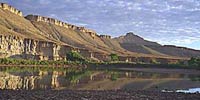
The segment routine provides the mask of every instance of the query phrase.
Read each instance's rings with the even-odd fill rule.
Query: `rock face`
[[[42,16],[34,15],[27,15],[25,18],[31,21],[44,22],[52,24],[63,27],[68,28],[74,30],[76,30],[80,31],[84,33],[88,33],[89,34],[93,37],[97,36],[97,33],[95,31],[88,29],[87,29],[84,27],[77,27],[77,26],[66,23],[53,18],[46,17]]]
[[[24,51],[24,43],[23,39],[16,36],[12,36],[10,35],[6,36],[4,35],[0,35],[0,57],[4,57],[2,58],[9,57],[15,55],[19,55],[23,53]]]
[[[60,45],[57,45],[54,43],[42,41],[39,41],[31,39],[26,39],[15,36],[9,35],[8,36],[4,35],[0,35],[0,57],[3,58],[9,57],[14,58],[22,58],[29,59],[46,60],[58,60],[62,58],[59,55],[59,50],[61,49]],[[63,57],[62,59],[64,59]]]
[[[52,42],[42,41],[31,39],[25,38],[21,38],[16,36],[8,35],[0,35],[0,58],[4,58],[8,57],[15,58],[34,59],[39,60],[62,60],[66,59],[66,56],[64,55],[68,54],[66,53],[72,50],[79,52],[85,57],[90,58],[92,57],[92,52],[89,51],[84,49],[78,49],[68,46],[64,45],[60,45]]]
[[[111,36],[107,35],[101,35],[99,36],[100,38],[111,39]]]
[[[20,16],[23,16],[22,12],[11,6],[5,3],[0,3],[0,8],[5,9],[3,10],[7,10],[11,12]]]

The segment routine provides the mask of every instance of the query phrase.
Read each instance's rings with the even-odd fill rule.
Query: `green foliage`
[[[16,73],[29,72],[29,73],[32,72],[30,73],[34,72],[38,72],[39,70],[39,68],[35,67],[29,67],[31,68],[27,67],[22,68],[24,67],[6,67],[5,71],[4,69],[3,71],[11,73],[16,72],[14,73],[18,72]]]
[[[200,76],[196,76],[198,77],[191,77],[190,80],[192,81],[196,81],[200,82]]]
[[[72,70],[68,71],[66,77],[70,82],[74,84],[78,82],[81,78],[91,75],[92,72],[88,70],[84,69],[85,70]]]
[[[114,71],[108,70],[106,68],[105,72],[110,75],[111,75],[110,80],[112,81],[116,81],[119,77],[119,72],[118,71]]]
[[[111,61],[119,61],[119,58],[117,54],[111,54],[109,55],[111,59]]]
[[[63,61],[65,60],[61,61],[62,60],[58,61],[54,61],[52,60],[44,61],[32,60],[18,59],[5,58],[1,58],[0,60],[0,64],[5,65],[63,65],[74,64],[72,65],[78,64],[82,64],[87,62],[73,61]]]
[[[154,64],[160,64],[160,62],[159,62],[155,59],[151,59],[151,63]]]
[[[111,79],[112,81],[116,81],[118,79],[119,75],[119,73],[118,72],[114,72],[112,73],[111,74]]]
[[[189,65],[192,66],[200,67],[200,58],[198,58],[192,57],[188,62]]]
[[[79,53],[75,51],[71,51],[67,53],[67,59],[71,61],[85,61],[85,58]]]

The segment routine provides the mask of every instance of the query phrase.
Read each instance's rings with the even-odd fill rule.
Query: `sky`
[[[52,17],[68,23],[86,27],[95,30],[100,34],[107,34],[115,37],[119,36],[124,35],[128,32],[132,32],[148,40],[154,41],[164,45],[174,45],[187,47],[196,49],[200,50],[200,0],[0,0],[2,2],[8,3],[13,6],[21,10],[25,15],[32,14]]]

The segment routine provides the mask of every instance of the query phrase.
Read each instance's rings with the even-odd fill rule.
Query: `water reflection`
[[[78,69],[63,69],[55,68],[57,69],[41,68],[25,68],[11,67],[13,68],[9,68],[1,69],[0,74],[0,89],[14,89],[12,90],[23,89],[29,90],[36,89],[152,89],[152,88],[156,89],[160,88],[162,91],[163,87],[165,89],[168,87],[175,88],[177,84],[177,88],[183,88],[200,87],[200,82],[198,81],[199,80],[195,81],[191,79],[199,79],[199,76],[194,75],[174,74],[158,73],[154,73],[130,71],[116,71],[100,70]],[[182,85],[182,87],[178,87],[178,85]]]

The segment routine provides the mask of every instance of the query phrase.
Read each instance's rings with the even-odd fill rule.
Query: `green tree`
[[[110,54],[111,61],[119,61],[119,58],[117,54]]]
[[[200,58],[198,58],[192,57],[188,62],[188,64],[192,66],[196,66],[200,67]]]
[[[151,61],[152,64],[160,64],[160,62],[159,62],[155,59],[152,58]]]
[[[71,51],[67,53],[67,59],[71,61],[85,61],[85,58],[79,53],[75,51]]]

